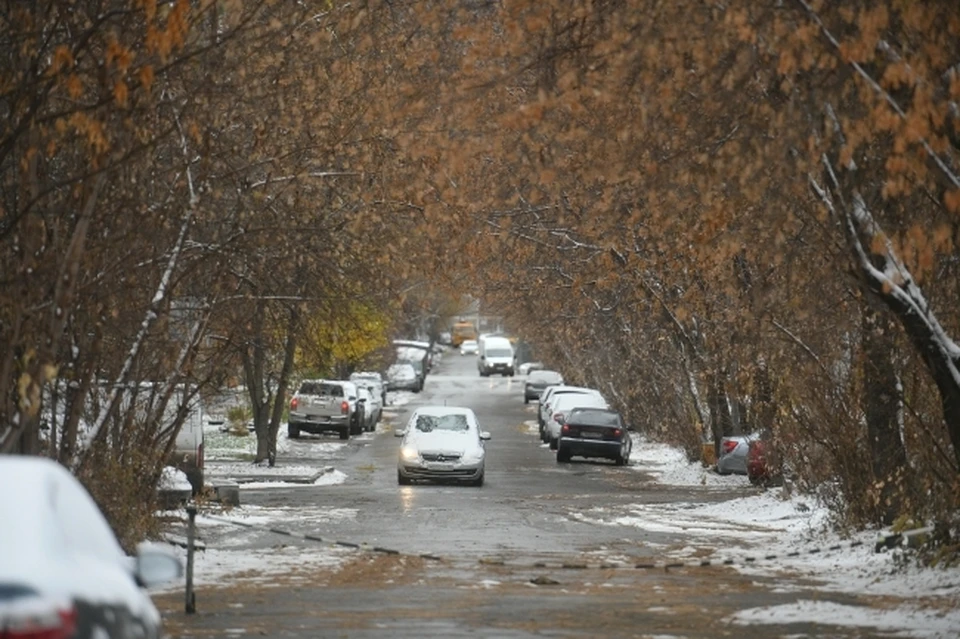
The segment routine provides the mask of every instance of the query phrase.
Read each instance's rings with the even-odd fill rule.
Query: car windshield
[[[512,351],[508,349],[490,349],[485,353],[489,357],[512,357]]]
[[[466,415],[460,414],[450,414],[446,415],[421,415],[417,417],[416,430],[427,433],[437,431],[464,432],[468,431],[469,427]]]

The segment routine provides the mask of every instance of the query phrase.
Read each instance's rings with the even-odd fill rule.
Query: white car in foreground
[[[413,480],[448,480],[469,483],[475,486],[483,486],[485,471],[485,449],[484,442],[490,439],[490,434],[481,430],[474,412],[470,408],[441,406],[424,406],[415,411],[404,429],[396,432],[396,437],[402,437],[398,462],[398,484],[409,484]]]
[[[113,532],[92,498],[78,480],[62,466],[47,458],[0,456],[0,527],[0,637],[98,638],[103,639],[138,637],[154,639],[160,636],[160,615],[143,586],[157,585],[179,578],[182,573],[180,562],[164,547],[142,545],[136,557],[128,557],[121,548]]]

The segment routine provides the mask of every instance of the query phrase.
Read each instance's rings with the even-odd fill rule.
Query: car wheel
[[[570,461],[571,455],[569,451],[565,449],[558,446],[556,458],[558,463],[565,463]]]
[[[484,474],[481,474],[480,476],[471,482],[473,486],[478,487],[482,487],[484,484]]]
[[[350,436],[350,431],[349,427],[343,427],[339,432],[339,438],[342,440],[348,440]]]
[[[400,471],[398,471],[397,476],[399,485],[407,485],[411,484],[411,480],[403,475]]]
[[[526,395],[524,398],[524,404],[529,404],[529,399]]]
[[[300,436],[300,431],[298,427],[288,423],[288,437],[292,439],[298,439]]]
[[[557,450],[558,446],[558,441],[557,439],[549,438],[549,446],[551,450]]]
[[[621,455],[617,455],[614,459],[615,465],[618,466],[624,466],[626,463],[626,458],[625,458]]]

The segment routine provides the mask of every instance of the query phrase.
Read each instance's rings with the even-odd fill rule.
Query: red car
[[[759,439],[751,441],[747,454],[747,473],[749,481],[755,485],[768,485],[779,483],[782,479],[782,474],[778,457],[771,443],[763,439]]]

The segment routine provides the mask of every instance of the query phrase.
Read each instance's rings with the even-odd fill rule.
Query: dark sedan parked
[[[546,387],[550,385],[563,385],[563,376],[558,372],[550,370],[534,370],[529,373],[524,386],[524,404],[528,403],[532,400],[538,400],[541,394]]]
[[[568,462],[574,456],[611,459],[618,465],[627,465],[632,449],[632,438],[619,413],[613,410],[592,408],[574,408],[566,418],[559,437],[557,449],[557,462]]]

